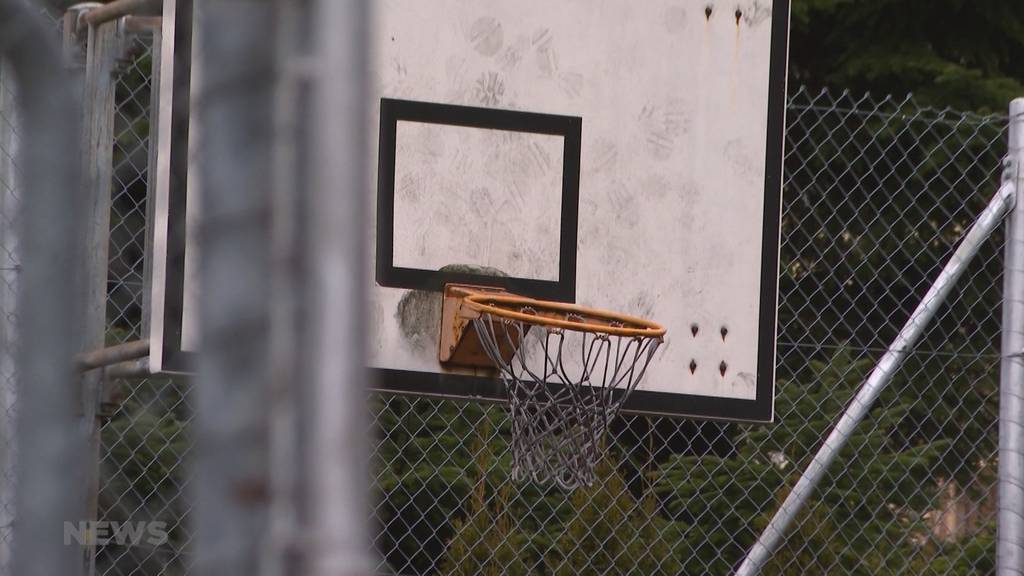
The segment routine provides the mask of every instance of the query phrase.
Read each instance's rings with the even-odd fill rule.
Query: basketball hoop
[[[641,380],[666,331],[662,326],[648,320],[571,304],[540,300],[503,293],[465,291],[458,313],[471,323],[481,348],[496,366],[507,389],[512,425],[512,473],[515,480],[531,479],[540,483],[553,481],[566,490],[595,481],[595,467],[601,456],[609,424]]]

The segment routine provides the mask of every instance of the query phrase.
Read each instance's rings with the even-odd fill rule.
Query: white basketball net
[[[603,453],[608,426],[632,391],[637,387],[662,339],[654,337],[620,336],[539,326],[484,313],[473,322],[485,350],[498,367],[507,389],[512,425],[512,476],[517,481],[529,478],[541,484],[553,480],[561,487],[568,490],[595,482],[595,466]],[[499,351],[503,348],[518,350],[509,361],[503,360]]]

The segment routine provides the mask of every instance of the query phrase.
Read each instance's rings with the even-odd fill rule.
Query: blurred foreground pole
[[[1024,97],[1012,101],[1010,108],[1009,153],[1006,179],[1016,184],[1017,202],[1008,220],[1004,270],[1004,297],[1003,301],[998,470],[999,474],[998,489],[997,572],[999,576],[1024,576]]]
[[[929,323],[938,311],[981,246],[1001,224],[1009,208],[1013,206],[1017,191],[1012,181],[1004,181],[994,197],[969,230],[926,294],[852,400],[781,506],[752,547],[735,574],[739,576],[753,576],[758,574],[783,542],[786,534],[802,508],[811,497],[828,469],[880,395],[889,384],[906,357],[917,344]]]
[[[364,248],[367,208],[366,118],[370,109],[366,101],[368,54],[369,3],[359,0],[318,0],[311,2],[312,18],[309,22],[312,40],[311,103],[300,125],[310,148],[300,151],[309,158],[308,177],[310,196],[300,212],[307,230],[309,264],[304,271],[307,277],[305,338],[311,374],[298,382],[307,387],[298,419],[308,435],[303,445],[306,500],[304,510],[311,554],[308,573],[323,576],[371,574],[373,570],[368,529],[370,515],[369,480],[368,372],[365,367],[364,288],[368,271]]]
[[[191,174],[199,189],[199,223],[200,343],[196,395],[195,530],[196,572],[203,575],[247,576],[260,574],[260,560],[267,533],[268,469],[269,350],[270,214],[274,64],[275,11],[273,2],[252,0],[202,0],[195,2],[195,38],[188,36],[191,2],[167,1],[176,6],[174,83],[187,82],[180,59],[189,55],[185,44],[191,41],[198,58],[191,70],[191,126],[174,125],[171,130],[189,130],[189,137],[196,150]],[[183,177],[172,164],[171,186],[183,185]]]
[[[74,387],[78,379],[71,361],[79,346],[81,295],[78,290],[82,196],[79,192],[79,113],[71,83],[63,67],[58,39],[52,28],[42,23],[32,3],[16,0],[0,0],[0,59],[8,60],[14,72],[20,101],[22,201],[20,245],[23,267],[18,290],[18,320],[20,345],[17,353],[18,381],[16,516],[13,553],[14,573],[21,575],[77,574],[80,568],[80,550],[76,541],[65,542],[66,529],[76,530],[84,512],[82,498],[84,433],[77,420]]]
[[[275,159],[272,353],[273,441],[271,474],[273,499],[270,573],[352,575],[373,573],[367,525],[370,516],[367,436],[367,378],[363,353],[364,214],[365,180],[364,136],[366,52],[363,36],[368,23],[366,4],[348,0],[282,0],[278,50],[281,75],[275,120],[279,145]]]

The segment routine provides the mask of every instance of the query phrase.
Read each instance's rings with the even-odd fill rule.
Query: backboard
[[[652,319],[668,328],[666,340],[625,409],[629,412],[764,422],[773,416],[776,310],[789,1],[583,0],[435,0],[428,2],[381,0],[372,4],[368,153],[376,186],[366,190],[373,212],[368,219],[369,359],[378,388],[394,392],[501,401],[505,393],[491,371],[441,366],[437,358],[442,289],[451,282],[500,287],[517,294],[602,308]],[[152,368],[170,372],[188,371],[188,355],[199,348],[193,334],[194,275],[185,270],[196,249],[187,232],[193,189],[158,182],[154,269]],[[165,55],[161,75],[161,127],[188,120],[187,106],[171,107],[173,75],[189,74],[187,35],[171,9],[164,22]],[[161,137],[160,162],[186,161],[189,143]],[[179,14],[190,12],[190,0],[175,0]]]

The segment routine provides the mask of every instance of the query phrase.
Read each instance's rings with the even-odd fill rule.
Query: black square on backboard
[[[520,295],[565,302],[574,302],[576,287],[576,260],[582,121],[580,117],[382,98],[380,105],[380,123],[377,200],[376,281],[381,286],[414,290],[441,291],[446,283],[459,283],[501,287]],[[403,121],[562,136],[564,142],[559,243],[558,281],[516,277],[501,277],[485,275],[399,267],[394,266],[396,138],[398,121]]]

